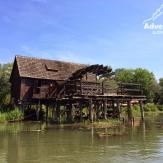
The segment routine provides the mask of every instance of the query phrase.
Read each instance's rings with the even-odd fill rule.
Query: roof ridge
[[[83,64],[79,64],[67,62],[61,61],[44,59],[40,58],[29,57],[20,55],[16,55],[15,58],[15,60],[17,63],[18,68],[20,76],[23,77],[27,77],[43,79],[60,80],[65,80],[75,71],[88,66],[89,65]],[[50,71],[46,69],[45,65],[49,65],[52,69],[56,69],[59,71]]]
[[[67,61],[55,60],[43,58],[34,57],[21,55],[15,55],[16,58],[20,57],[23,58],[33,59],[37,60],[48,61],[57,62],[71,64],[80,65],[84,65],[87,66],[90,64],[79,63],[71,62]]]

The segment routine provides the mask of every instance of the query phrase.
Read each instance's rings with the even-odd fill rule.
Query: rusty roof
[[[25,77],[41,79],[58,80],[64,80],[68,79],[71,75],[71,74],[80,69],[89,66],[85,64],[79,64],[67,62],[52,60],[42,59],[29,57],[23,56],[16,56],[15,58],[16,64],[17,62],[20,77]]]

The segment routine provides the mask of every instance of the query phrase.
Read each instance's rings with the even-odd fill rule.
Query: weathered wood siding
[[[94,81],[95,83],[96,79],[96,74],[90,73],[86,73],[86,75],[83,75],[85,76],[81,79],[84,81]]]
[[[33,88],[34,80],[33,80],[29,78],[21,78],[21,88],[20,99],[24,101],[31,99],[33,94]]]
[[[13,66],[12,74],[10,79],[11,85],[11,97],[13,102],[17,103],[20,98],[21,83],[21,80],[19,74],[17,63],[15,62]]]

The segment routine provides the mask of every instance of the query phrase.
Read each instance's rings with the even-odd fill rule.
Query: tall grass
[[[6,120],[6,118],[5,113],[1,113],[0,111],[0,122],[5,122]]]
[[[2,112],[4,113],[0,112],[0,122],[11,121],[17,120],[21,120],[23,117],[23,113],[17,108],[15,108],[15,109],[8,112]]]

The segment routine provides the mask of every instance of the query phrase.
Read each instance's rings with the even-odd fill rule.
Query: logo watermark
[[[162,14],[163,16],[163,4],[161,4],[161,6],[151,15],[153,16],[143,21],[144,29],[147,30],[151,30],[152,32],[152,34],[163,34],[163,24],[158,24],[154,22],[158,19],[158,16],[159,18]]]

